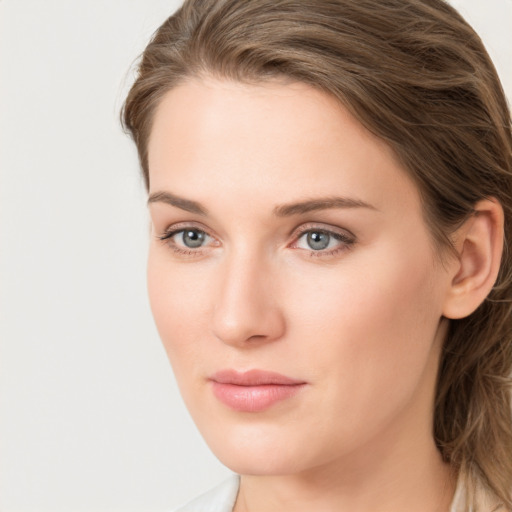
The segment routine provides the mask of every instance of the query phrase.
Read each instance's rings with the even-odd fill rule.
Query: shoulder
[[[201,495],[185,505],[174,510],[173,512],[232,512],[238,492],[239,486],[239,475],[233,475],[217,486]]]

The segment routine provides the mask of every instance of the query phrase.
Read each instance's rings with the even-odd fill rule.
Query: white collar
[[[233,475],[219,485],[201,495],[192,501],[182,507],[178,508],[173,512],[232,512],[238,492],[240,479],[238,475]]]

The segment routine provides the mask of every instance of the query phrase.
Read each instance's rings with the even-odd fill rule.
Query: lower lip
[[[246,386],[222,383],[212,381],[213,393],[224,404],[237,411],[244,412],[260,412],[266,410],[276,403],[292,397],[298,393],[306,384],[283,385],[271,384],[250,386]]]

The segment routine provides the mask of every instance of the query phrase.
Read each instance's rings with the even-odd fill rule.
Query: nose
[[[282,309],[278,303],[276,291],[276,282],[269,264],[265,264],[262,260],[254,255],[234,255],[223,262],[222,269],[218,276],[220,284],[213,316],[213,331],[215,336],[224,343],[234,346],[245,347],[263,344],[280,339],[285,331],[285,321]]]

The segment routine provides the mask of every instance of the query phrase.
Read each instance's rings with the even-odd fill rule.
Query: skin
[[[305,84],[274,81],[249,85],[205,78],[190,80],[168,92],[156,111],[149,143],[151,238],[148,266],[148,287],[152,311],[187,407],[209,446],[223,463],[243,476],[235,511],[305,510],[328,511],[448,511],[454,489],[454,476],[439,454],[432,437],[432,406],[440,349],[448,325],[442,313],[453,293],[454,276],[462,275],[456,258],[441,264],[424,219],[418,190],[386,144],[369,133],[337,101]],[[298,394],[259,413],[236,412],[217,400],[211,391],[210,375],[227,367],[241,371],[256,369],[273,371],[307,383]],[[333,196],[351,199],[348,205],[276,216],[278,206]],[[331,236],[327,251],[313,250],[307,241],[307,230],[342,234],[341,241]],[[207,234],[201,247],[188,248],[179,229],[198,230]],[[177,202],[176,195],[195,203]]]

